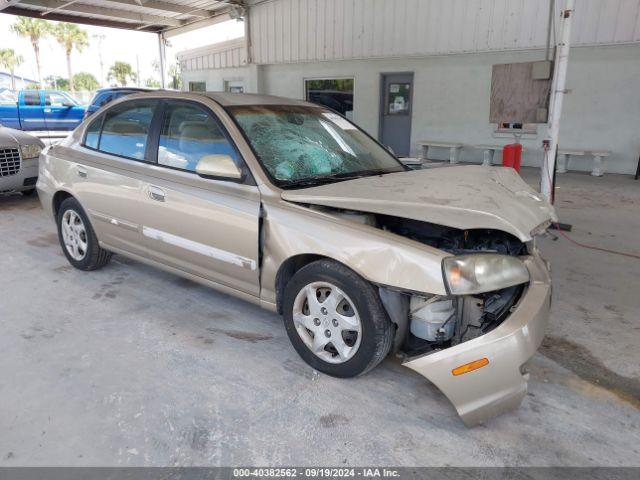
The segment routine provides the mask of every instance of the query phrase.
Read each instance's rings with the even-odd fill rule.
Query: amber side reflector
[[[452,374],[455,376],[461,375],[476,370],[485,366],[490,363],[487,358],[482,358],[452,369]]]

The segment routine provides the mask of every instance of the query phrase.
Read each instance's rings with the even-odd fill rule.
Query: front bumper
[[[35,185],[35,180],[38,176],[38,158],[34,158],[30,159],[25,159],[21,160],[20,169],[16,174],[5,176],[0,176],[0,192],[18,192],[36,188]],[[25,180],[28,180],[27,185],[25,185]]]
[[[530,273],[530,283],[510,316],[495,329],[484,335],[447,349],[408,360],[404,365],[423,375],[438,387],[453,404],[465,425],[472,426],[505,412],[517,408],[526,394],[528,375],[521,372],[522,365],[533,356],[542,341],[548,317],[551,298],[551,284],[548,266],[544,260],[537,255],[526,258],[525,263]],[[486,366],[462,375],[453,376],[452,369],[482,358],[487,358],[490,362]]]

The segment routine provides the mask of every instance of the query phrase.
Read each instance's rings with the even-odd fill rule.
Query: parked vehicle
[[[36,137],[21,131],[0,126],[0,193],[11,192],[21,192],[25,195],[32,195],[35,191],[35,187],[38,175],[38,157],[44,146],[43,142]]]
[[[153,91],[152,89],[144,88],[122,87],[110,87],[97,90],[94,96],[86,110],[84,118],[88,117],[103,106],[117,99],[130,94]]]
[[[429,379],[450,399],[468,426],[519,405],[526,392],[527,378],[522,369],[542,341],[550,304],[551,288],[548,266],[538,252],[535,239],[556,218],[553,207],[523,182],[512,168],[469,166],[409,171],[386,149],[344,117],[314,104],[276,97],[226,93],[212,94],[154,92],[121,98],[84,123],[69,138],[43,154],[38,188],[44,209],[55,219],[63,252],[74,267],[87,271],[105,266],[114,251],[253,302],[283,315],[286,330],[296,351],[313,368],[336,377],[350,377],[368,372],[392,352],[403,356],[405,365]]]
[[[7,127],[29,131],[63,130],[70,131],[79,125],[84,117],[85,107],[80,105],[66,92],[50,90],[25,90],[18,92],[17,98],[9,100],[5,97],[0,98],[0,122]]]

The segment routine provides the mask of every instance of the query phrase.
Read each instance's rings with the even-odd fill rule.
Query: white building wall
[[[538,49],[546,46],[549,8],[550,0],[269,0],[250,7],[252,55],[254,63],[263,64],[327,61],[342,59],[438,55],[495,51]],[[640,42],[640,0],[578,0],[571,39],[574,45],[614,44]],[[556,0],[556,27],[564,0]]]
[[[461,142],[468,146],[462,152],[462,161],[481,162],[482,152],[473,148],[473,144],[508,143],[513,136],[495,133],[495,124],[489,123],[492,64],[539,60],[544,54],[543,50],[526,52],[502,52],[421,58],[376,59],[262,66],[259,71],[262,93],[298,98],[304,98],[304,78],[355,77],[354,106],[354,121],[374,136],[378,137],[381,73],[414,72],[414,99],[411,136],[413,153],[418,154],[417,140],[426,139]],[[607,172],[634,173],[640,151],[640,136],[638,132],[640,107],[640,45],[628,46],[587,47],[573,49],[569,66],[567,87],[572,91],[565,100],[560,139],[561,146],[589,149],[607,149],[613,152],[607,163]],[[546,125],[538,125],[538,135],[524,135],[522,141],[526,151],[523,163],[527,165],[540,165],[542,140],[546,135]],[[591,171],[591,159],[577,158],[570,163],[571,170]],[[443,160],[448,158],[448,151],[435,151],[434,156]]]

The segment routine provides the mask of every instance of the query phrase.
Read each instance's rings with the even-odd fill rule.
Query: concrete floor
[[[0,465],[368,465],[574,465],[640,465],[640,288],[640,261],[576,247],[563,238],[543,241],[544,254],[552,261],[555,286],[551,320],[545,343],[532,362],[529,393],[520,409],[472,429],[465,428],[446,399],[432,384],[390,358],[367,376],[350,380],[334,379],[314,372],[300,359],[290,345],[279,317],[249,304],[118,256],[103,270],[86,274],[71,268],[59,250],[54,225],[43,213],[36,198],[0,197],[0,353]],[[640,182],[612,174],[599,179],[580,174],[566,174],[559,177],[558,206],[562,221],[574,224],[573,239],[640,254]],[[526,171],[525,176],[533,181],[537,171]]]

